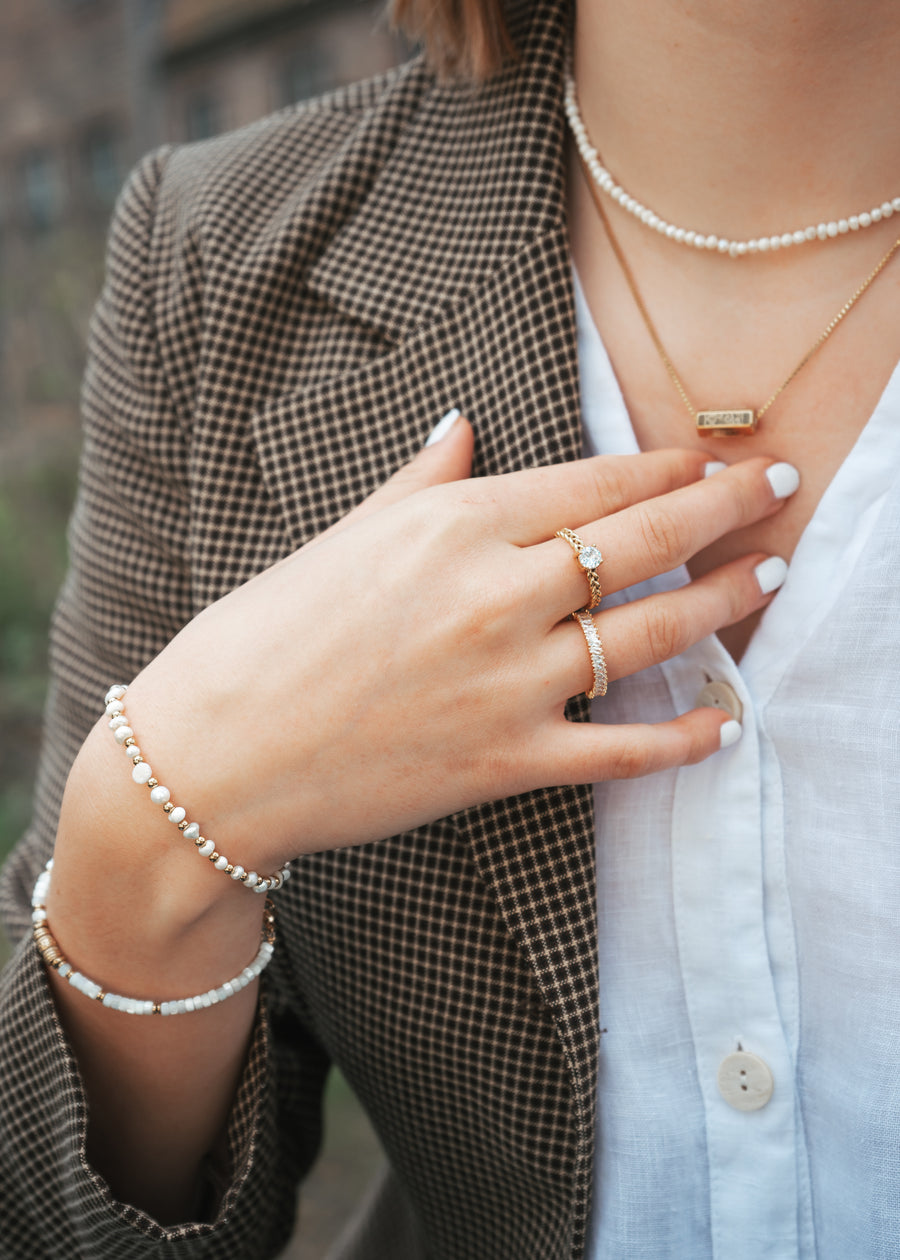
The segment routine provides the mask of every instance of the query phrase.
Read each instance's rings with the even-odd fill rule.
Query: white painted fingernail
[[[785,462],[780,462],[770,466],[766,472],[766,476],[772,488],[774,494],[777,499],[785,498],[796,491],[800,482],[799,471],[792,465]]]
[[[742,737],[742,728],[741,723],[731,718],[720,726],[720,748],[723,749],[733,745]]]
[[[445,414],[432,430],[426,441],[425,446],[430,446],[435,444],[444,438],[459,418],[461,414],[458,408],[453,408]]]
[[[779,556],[771,556],[754,567],[754,572],[762,593],[767,594],[778,589],[785,581],[788,571],[788,567],[785,561]]]
[[[704,473],[704,477],[709,477],[726,469],[727,464],[721,461],[710,461],[705,466]]]

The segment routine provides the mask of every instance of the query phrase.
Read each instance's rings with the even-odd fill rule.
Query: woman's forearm
[[[171,827],[131,781],[126,761],[103,724],[92,731],[70,775],[62,811],[47,911],[50,928],[70,962],[109,991],[135,997],[166,999],[192,995],[220,985],[252,961],[259,945],[263,901],[208,867]],[[117,1197],[142,1209],[164,1224],[196,1216],[203,1163],[222,1136],[240,1075],[254,1019],[258,982],[207,1010],[172,1017],[127,1015],[88,1000],[51,970],[56,1001],[79,1063],[89,1102],[88,1157]]]

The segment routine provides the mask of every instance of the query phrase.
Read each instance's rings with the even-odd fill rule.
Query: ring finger
[[[773,591],[763,594],[755,568],[767,558],[759,553],[728,563],[677,590],[645,597],[604,611],[593,619],[601,640],[610,682],[674,657],[718,629],[736,623],[771,601]],[[594,687],[594,673],[584,633],[577,622],[568,617],[549,632],[545,645],[549,653],[546,676],[558,702]]]

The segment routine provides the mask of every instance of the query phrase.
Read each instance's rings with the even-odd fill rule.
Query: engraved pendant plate
[[[700,411],[695,414],[697,432],[704,435],[723,436],[741,436],[755,433],[757,421],[756,412],[751,409],[739,410],[716,410]]]

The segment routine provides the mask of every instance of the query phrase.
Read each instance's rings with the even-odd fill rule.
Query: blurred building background
[[[46,683],[46,637],[50,611],[65,563],[64,529],[73,496],[78,444],[77,402],[89,316],[101,283],[104,242],[112,206],[128,170],[144,152],[161,143],[197,140],[231,129],[330,88],[386,70],[410,51],[387,29],[383,0],[2,0],[0,7],[0,861],[27,823]],[[377,1146],[339,1079],[330,1099],[334,1120],[324,1162],[310,1193],[304,1241],[289,1252],[293,1260],[317,1260],[377,1158]]]

